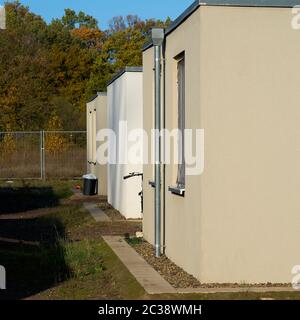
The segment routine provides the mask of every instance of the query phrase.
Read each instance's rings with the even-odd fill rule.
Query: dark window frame
[[[185,94],[185,81],[186,75],[185,56],[185,52],[182,53],[175,57],[177,64],[177,98],[178,126],[179,131],[178,140],[178,158],[179,162],[177,172],[177,177],[176,184],[179,189],[185,189],[186,183],[186,174],[185,151],[185,107],[186,103]]]

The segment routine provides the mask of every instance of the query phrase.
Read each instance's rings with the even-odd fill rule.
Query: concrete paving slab
[[[157,294],[172,293],[176,293],[176,290],[156,271],[121,237],[117,236],[103,236],[104,241],[107,243],[119,258],[131,273],[145,290],[149,294]]]
[[[96,222],[111,222],[111,219],[98,207],[97,203],[95,203],[89,202],[91,203],[85,202],[83,205],[86,210],[92,215]]]

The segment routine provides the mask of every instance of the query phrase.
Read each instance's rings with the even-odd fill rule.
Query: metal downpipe
[[[161,134],[160,136],[161,130],[161,46],[155,46],[154,48],[155,52],[154,56],[155,62],[155,253],[156,257],[161,257]]]

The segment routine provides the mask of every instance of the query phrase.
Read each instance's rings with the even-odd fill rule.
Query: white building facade
[[[122,129],[126,128],[128,133],[134,130],[143,128],[143,75],[141,67],[127,67],[117,74],[108,84],[107,92],[108,114],[108,128],[115,134],[116,141],[109,140],[109,148],[110,152],[115,151],[115,162],[108,164],[108,202],[116,209],[127,219],[138,219],[142,217],[141,195],[139,195],[142,189],[142,177],[138,176],[124,180],[124,177],[134,172],[142,175],[143,169],[142,161],[139,163],[129,163],[121,154],[122,149],[126,153],[135,142],[128,142],[128,138]]]

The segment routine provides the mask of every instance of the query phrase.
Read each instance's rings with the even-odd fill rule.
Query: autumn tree
[[[85,27],[89,29],[94,29],[98,28],[98,23],[96,19],[89,15],[87,15],[83,12],[81,11],[77,14],[74,10],[70,9],[65,9],[65,15],[63,16],[61,20],[64,26],[70,29]]]
[[[54,111],[48,121],[47,126],[46,128],[48,132],[46,133],[45,142],[45,148],[46,152],[52,154],[52,155],[56,155],[68,149],[68,143],[63,134],[59,132],[63,130],[62,125],[62,123],[60,117]]]
[[[64,16],[60,19],[54,19],[49,25],[39,16],[31,12],[28,7],[22,5],[19,1],[6,3],[7,19],[7,29],[0,32],[0,130],[5,131],[9,122],[11,130],[42,130],[48,127],[55,113],[55,119],[60,122],[61,129],[74,130],[80,130],[85,129],[85,105],[87,99],[98,91],[106,91],[106,84],[115,72],[126,66],[138,66],[142,64],[142,55],[141,48],[149,39],[150,30],[154,26],[167,26],[171,20],[162,21],[151,19],[145,21],[134,15],[112,18],[107,30],[101,30],[95,18],[81,11],[77,13],[71,9],[66,9]]]
[[[38,16],[31,14],[27,8],[16,2],[6,5],[7,17],[7,29],[0,33],[0,71],[1,75],[0,80],[0,129],[4,130],[9,122],[12,130],[35,130],[39,128],[40,124],[45,122],[48,114],[48,97],[51,92],[48,79],[52,77],[47,52],[47,50],[42,46],[43,34],[47,27],[46,23]]]
[[[103,41],[102,49],[97,56],[91,71],[91,74],[87,89],[86,96],[91,95],[96,92],[106,90],[106,85],[115,72],[127,66],[142,66],[142,52],[141,50],[144,44],[150,40],[150,32],[153,26],[167,27],[171,22],[170,17],[165,21],[151,19],[143,21],[137,15],[129,15],[125,17],[120,16],[112,18],[109,24],[109,29],[105,31],[106,35],[104,43]]]

